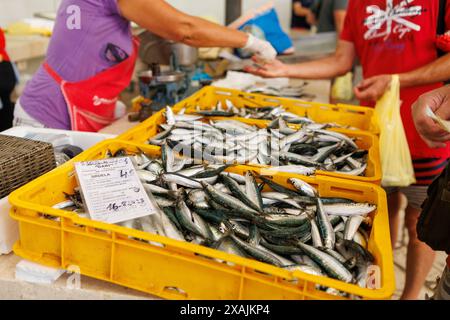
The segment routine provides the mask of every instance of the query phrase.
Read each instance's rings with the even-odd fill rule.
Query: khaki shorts
[[[443,274],[438,284],[433,297],[432,299],[435,300],[445,300],[450,301],[450,270],[448,266],[447,266],[443,273]]]
[[[401,192],[403,194],[407,197],[409,207],[413,208],[414,209],[421,210],[422,205],[427,198],[427,194],[428,186],[408,186],[410,187],[400,188],[385,188],[386,192],[387,192],[388,196],[393,194],[397,192]]]

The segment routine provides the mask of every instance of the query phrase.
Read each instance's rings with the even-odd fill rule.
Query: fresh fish
[[[257,207],[257,209],[260,213],[263,209],[263,202],[261,194],[259,190],[254,175],[249,172],[247,172],[244,177],[245,189],[245,193],[247,194],[248,198],[253,204],[253,205]]]
[[[230,177],[226,175],[223,175],[222,178],[224,182],[229,189],[235,197],[236,197],[240,200],[246,205],[258,212],[262,211],[262,207],[259,207],[257,203],[253,202],[247,195],[246,193],[242,191],[239,185],[235,180]]]
[[[310,266],[306,265],[296,265],[292,266],[285,267],[283,268],[292,272],[297,271],[298,271],[312,275],[319,276],[324,276],[324,274],[321,270],[320,268]]]
[[[344,239],[347,240],[353,240],[353,239],[361,224],[365,217],[361,216],[352,216],[347,219],[345,226],[344,233]]]
[[[324,247],[331,249],[333,249],[336,241],[334,230],[329,217],[325,211],[321,200],[317,197],[317,203],[316,220],[322,241]]]
[[[187,229],[197,235],[205,239],[208,239],[212,238],[211,232],[205,225],[198,215],[192,212],[188,207],[184,201],[181,200],[176,203],[176,216],[180,224]]]
[[[175,125],[176,122],[174,113],[170,106],[167,106],[166,109],[165,113],[166,121],[169,126],[171,126]]]
[[[328,204],[324,205],[324,209],[327,214],[331,215],[342,216],[365,215],[369,214],[376,210],[376,206],[370,204],[364,203],[350,203],[348,204]]]
[[[313,197],[317,197],[318,195],[318,193],[316,189],[309,184],[305,182],[302,180],[294,178],[290,178],[288,181],[299,191],[301,192],[301,194],[306,196]]]
[[[259,261],[271,264],[282,268],[283,264],[278,258],[266,251],[251,245],[240,239],[236,236],[233,234],[230,235],[231,238],[236,244],[240,249],[250,256]]]
[[[68,208],[71,207],[75,206],[75,203],[71,200],[67,200],[69,201],[65,201],[57,204],[52,207],[52,208],[57,209],[63,210]]]
[[[316,221],[314,220],[315,219],[311,220],[311,234],[314,248],[320,248],[324,246],[324,243],[323,245],[321,234],[317,225]]]
[[[137,170],[137,173],[140,180],[147,183],[151,183],[158,179],[158,176],[155,174],[149,171],[145,170]]]
[[[259,212],[249,207],[242,202],[236,198],[232,196],[222,192],[216,189],[212,186],[206,182],[202,182],[201,184],[207,193],[213,200],[222,205],[228,207],[248,216],[252,217],[255,215],[259,215]]]
[[[345,282],[350,283],[354,281],[352,274],[337,260],[333,257],[313,247],[299,242],[297,245],[313,260],[331,277]]]
[[[189,188],[197,189],[202,188],[202,187],[201,183],[195,180],[188,177],[183,176],[179,174],[173,173],[167,173],[162,175],[161,179],[167,183],[175,183],[178,185]]]

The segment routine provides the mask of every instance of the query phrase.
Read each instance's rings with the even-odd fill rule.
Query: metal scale
[[[173,105],[177,103],[193,93],[199,89],[192,85],[191,78],[196,72],[198,57],[197,49],[186,45],[163,39],[158,36],[146,31],[140,35],[141,43],[139,52],[139,56],[142,62],[147,65],[149,69],[138,73],[140,94],[146,100],[140,105],[142,106],[138,120],[143,121],[155,112],[164,108],[168,105]]]

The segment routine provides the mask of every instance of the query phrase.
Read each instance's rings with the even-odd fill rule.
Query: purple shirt
[[[117,0],[63,0],[58,10],[56,23],[47,54],[47,62],[63,79],[69,82],[76,82],[85,80],[113,66],[132,53],[133,48],[131,31],[129,21],[122,17],[117,4]],[[41,66],[32,79],[28,82],[23,94],[20,98],[20,102],[24,110],[32,117],[48,127],[59,129],[71,129],[68,108],[59,86],[51,76]]]

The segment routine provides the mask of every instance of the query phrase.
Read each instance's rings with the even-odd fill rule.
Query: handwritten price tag
[[[75,168],[82,195],[91,218],[94,220],[113,224],[138,218],[156,213],[156,210],[145,191],[145,190],[129,157],[117,158],[75,163]]]

